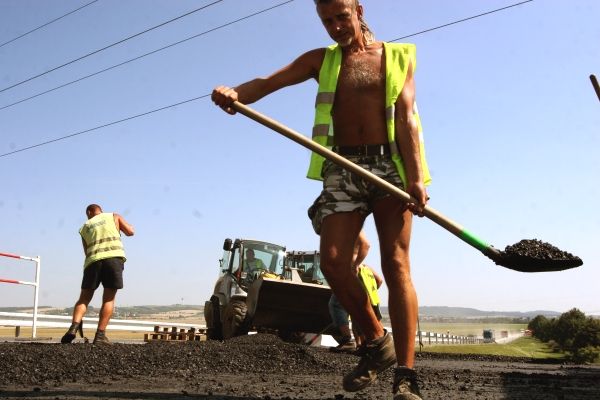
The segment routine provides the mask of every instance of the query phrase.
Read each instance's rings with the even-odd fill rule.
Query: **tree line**
[[[532,331],[533,336],[548,344],[555,351],[561,351],[566,353],[573,362],[580,363],[594,362],[600,358],[600,319],[589,317],[579,310],[574,308],[569,311],[562,314],[557,318],[553,318],[549,319],[542,315],[537,316],[529,322],[528,329]]]

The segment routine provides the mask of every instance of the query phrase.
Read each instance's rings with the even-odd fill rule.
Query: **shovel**
[[[423,215],[447,230],[465,242],[479,250],[498,265],[521,272],[538,272],[559,271],[577,267],[583,264],[580,258],[564,252],[549,244],[536,240],[523,240],[514,245],[506,247],[505,251],[501,251],[490,245],[431,207],[427,205],[424,208]],[[409,194],[325,147],[320,145],[303,135],[237,101],[232,104],[232,108],[238,112],[298,143],[303,146],[367,180],[396,197],[407,203],[417,203]]]

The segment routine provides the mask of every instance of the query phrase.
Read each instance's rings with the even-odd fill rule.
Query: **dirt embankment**
[[[146,344],[116,344],[112,346],[98,346],[80,343],[69,345],[34,343],[0,343],[0,399],[28,398],[35,399],[204,399],[217,400],[272,399],[391,399],[392,371],[385,372],[376,383],[359,393],[345,393],[341,387],[341,378],[358,360],[355,356],[329,353],[326,349],[284,343],[274,336],[261,334],[241,337],[225,342],[153,342]],[[526,358],[471,357],[424,355],[417,356],[416,368],[421,377],[425,399],[492,399],[600,399],[600,368],[568,366],[553,364],[537,364]]]

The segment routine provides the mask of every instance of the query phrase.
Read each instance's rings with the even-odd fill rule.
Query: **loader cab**
[[[320,268],[320,253],[317,251],[292,251],[287,253],[286,264],[289,269],[296,269],[301,277],[302,281],[309,283],[314,283],[329,286]]]
[[[276,275],[283,275],[285,256],[285,247],[261,241],[236,239],[233,243],[224,242],[224,253],[221,272],[224,274],[229,273],[235,276],[236,280],[246,287],[252,282],[261,274],[265,272]]]

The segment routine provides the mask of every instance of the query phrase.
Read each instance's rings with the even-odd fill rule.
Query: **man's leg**
[[[418,314],[418,303],[416,293],[411,278],[410,270],[409,251],[412,223],[412,213],[406,209],[405,204],[398,199],[388,196],[378,201],[374,207],[374,218],[378,233],[380,245],[382,270],[389,293],[388,305],[398,365],[412,368],[414,363],[414,354],[416,325]]]
[[[413,368],[416,324],[418,316],[418,305],[416,293],[410,275],[409,249],[412,224],[412,213],[406,209],[405,205],[398,200],[389,196],[378,201],[374,208],[374,216],[380,242],[382,269],[389,292],[389,299],[388,303],[398,366],[395,371],[394,376],[393,388],[394,400],[418,400],[422,399],[419,388],[417,375]]]
[[[364,331],[366,340],[360,351],[362,355],[361,360],[355,368],[344,376],[343,386],[346,391],[354,392],[365,388],[375,380],[378,374],[392,366],[396,360],[392,338],[383,328],[372,309],[368,296],[357,278],[355,269],[352,264],[354,246],[364,221],[364,216],[358,212],[345,212],[333,214],[324,218],[321,231],[321,265],[326,278],[339,301],[352,317],[353,323],[357,323]]]
[[[117,289],[108,288],[104,288],[101,310],[99,318],[98,327],[92,344],[101,345],[107,345],[112,344],[108,338],[105,333],[106,328],[113,313],[114,307],[114,303]]]
[[[334,338],[338,342],[338,346],[332,347],[331,346],[330,351],[337,352],[352,352],[356,350],[356,343],[353,339],[349,324],[349,315],[339,302],[334,294],[332,294],[329,301],[329,313],[333,324],[339,332]]]
[[[99,320],[98,325],[98,330],[105,331],[106,328],[113,313],[115,300],[117,289],[104,288],[103,295],[102,304],[100,312]]]
[[[70,343],[75,339],[78,329],[83,337],[82,325],[81,327],[83,317],[92,298],[94,293],[94,289],[81,289],[80,296],[74,307],[72,322],[71,326],[61,339],[61,343],[65,344]]]
[[[341,304],[351,316],[353,321],[359,324],[368,341],[383,336],[384,332],[372,309],[367,295],[356,276],[352,263],[355,242],[364,222],[364,216],[358,212],[344,212],[333,214],[323,219],[321,230],[321,268],[333,292]]]
[[[94,295],[94,289],[81,289],[80,296],[74,307],[72,322],[75,323],[80,323],[87,310],[87,308]]]

